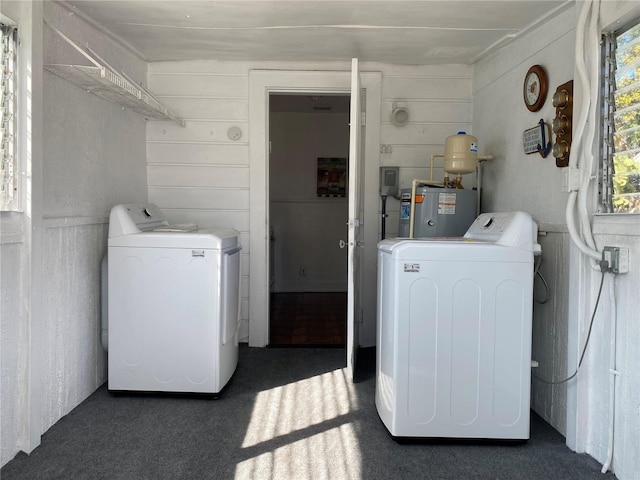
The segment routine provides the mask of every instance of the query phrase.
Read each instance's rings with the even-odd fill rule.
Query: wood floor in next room
[[[341,292],[295,292],[293,293],[272,293],[270,305],[270,346],[345,346],[346,336],[347,292]]]

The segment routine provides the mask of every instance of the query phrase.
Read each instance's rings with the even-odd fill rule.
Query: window
[[[603,158],[601,182],[601,208],[606,213],[640,213],[640,22],[636,21],[631,27],[604,35],[603,42],[603,137],[602,148]]]
[[[17,33],[15,26],[0,24],[2,35],[0,99],[1,112],[0,139],[0,210],[16,210],[18,206],[17,195],[17,175],[16,160],[17,144],[16,137],[17,97],[16,93],[17,79],[16,71]]]

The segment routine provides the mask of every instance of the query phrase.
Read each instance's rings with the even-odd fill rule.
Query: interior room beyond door
[[[269,345],[294,345],[345,346],[346,329],[347,275],[347,250],[339,248],[339,240],[347,238],[348,198],[347,172],[349,151],[349,96],[345,94],[335,95],[309,92],[292,94],[271,94],[269,98],[269,227],[271,235]]]

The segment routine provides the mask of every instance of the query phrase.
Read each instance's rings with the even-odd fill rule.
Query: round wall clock
[[[548,89],[548,85],[546,73],[542,66],[538,65],[533,65],[528,71],[524,79],[523,92],[524,102],[529,111],[535,112],[541,109],[546,99]]]

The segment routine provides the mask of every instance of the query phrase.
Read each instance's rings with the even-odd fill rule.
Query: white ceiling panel
[[[405,0],[344,1],[320,0],[234,0],[230,1],[206,0],[121,0],[115,1],[73,0],[67,5],[134,49],[148,61],[207,59],[224,60],[337,61],[358,57],[362,61],[408,64],[471,63],[479,56],[545,20],[555,12],[571,4],[574,0],[473,0],[469,1]]]

